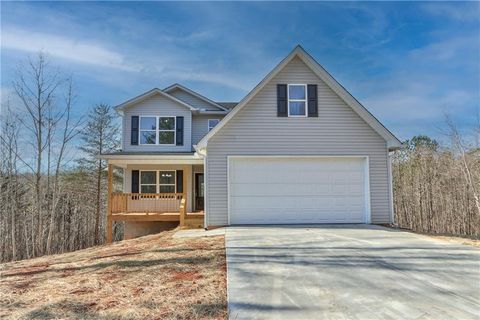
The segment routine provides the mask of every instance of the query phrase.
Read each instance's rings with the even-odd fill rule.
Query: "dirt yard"
[[[226,290],[226,270],[224,236],[193,238],[172,238],[173,231],[161,234],[124,241],[108,246],[97,247],[70,253],[45,257],[0,265],[0,319],[225,319],[227,315]]]

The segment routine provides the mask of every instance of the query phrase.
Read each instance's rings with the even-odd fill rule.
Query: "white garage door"
[[[229,157],[229,212],[230,224],[287,224],[310,223],[368,223],[368,209],[366,200],[367,196],[365,172],[366,158],[334,157],[293,158],[289,157]]]

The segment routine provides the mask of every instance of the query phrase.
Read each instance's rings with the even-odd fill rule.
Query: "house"
[[[402,143],[370,113],[318,63],[299,45],[275,67],[239,104],[215,102],[177,83],[163,90],[154,89],[119,105],[116,109],[123,117],[123,151],[100,156],[109,161],[109,185],[108,240],[111,241],[111,223],[116,220],[126,221],[131,232],[148,233],[152,222],[170,222],[188,226],[210,227],[241,224],[387,223],[393,222],[391,170],[389,152],[401,148]],[[112,193],[111,178],[113,165],[124,169],[124,193]]]

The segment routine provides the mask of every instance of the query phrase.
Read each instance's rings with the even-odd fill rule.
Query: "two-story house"
[[[122,151],[100,156],[109,162],[109,194],[107,239],[111,242],[111,226],[113,221],[127,221],[128,234],[133,236],[155,231],[167,222],[183,225],[209,227],[242,224],[376,223],[391,223],[393,218],[391,171],[389,152],[401,147],[401,142],[389,131],[301,47],[297,47],[284,59],[245,97],[238,104],[215,102],[183,86],[176,84],[162,90],[155,88],[116,107],[123,118]],[[112,193],[112,165],[124,169],[124,193]]]

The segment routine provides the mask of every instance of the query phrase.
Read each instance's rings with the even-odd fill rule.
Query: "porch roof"
[[[98,158],[108,160],[108,163],[118,166],[123,167],[129,164],[204,164],[204,158],[195,152],[178,152],[174,153],[162,152],[132,152],[118,151],[120,152],[107,153],[98,155]]]

